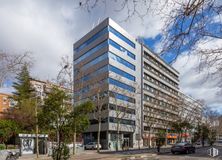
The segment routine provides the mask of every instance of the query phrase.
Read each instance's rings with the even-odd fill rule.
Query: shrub
[[[0,150],[2,150],[6,149],[6,148],[5,144],[0,144]]]
[[[70,157],[70,155],[68,146],[64,143],[59,147],[57,147],[57,146],[53,148],[52,155],[53,160],[59,160],[57,159],[68,160]]]

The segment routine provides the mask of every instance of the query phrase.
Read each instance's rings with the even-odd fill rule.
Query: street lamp
[[[36,134],[35,132],[36,136],[36,157],[38,160],[39,156],[39,152],[38,137],[39,128],[38,125],[38,98],[40,97],[37,96],[33,97],[30,99],[35,98],[35,113],[36,127]]]
[[[39,156],[39,151],[38,138],[38,134],[39,130],[38,125],[38,105],[37,98],[39,97],[36,96],[35,112],[36,120],[36,156],[37,160]]]
[[[56,82],[59,86],[59,80],[60,76],[64,69],[65,70],[67,67],[68,69],[68,64],[67,64],[64,66],[63,67],[59,72],[56,78]],[[59,137],[60,139],[59,134],[59,132],[57,131],[56,130],[57,134],[56,132],[57,136],[57,143],[59,143]]]
[[[59,72],[56,79],[56,80],[58,84],[59,78],[63,70],[68,68],[68,64],[67,64],[64,66],[63,67]]]

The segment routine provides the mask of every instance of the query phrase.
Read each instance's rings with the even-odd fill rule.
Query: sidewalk
[[[20,157],[19,156],[19,160],[33,160],[37,159],[36,156],[36,154],[31,154],[33,155],[24,155]],[[39,156],[38,160],[52,160],[52,158],[47,155],[39,155]]]

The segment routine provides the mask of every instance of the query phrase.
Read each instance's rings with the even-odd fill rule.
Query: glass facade
[[[136,59],[135,55],[123,47],[117,43],[110,39],[109,40],[109,44],[120,51],[126,54],[128,54],[126,55],[135,60]]]
[[[109,31],[111,32],[119,38],[125,42],[132,47],[135,48],[135,44],[127,38],[124,36],[119,32],[110,26],[109,27]]]
[[[133,98],[126,96],[122,94],[111,91],[110,91],[109,95],[114,98],[125,101],[132,103],[134,103],[135,105],[136,101],[134,98]]]
[[[108,83],[116,86],[129,91],[131,92],[135,92],[135,88],[131,86],[119,81],[112,78],[109,78],[108,81]]]
[[[135,65],[134,65],[120,57],[111,52],[109,52],[109,58],[110,58],[122,64],[131,69],[135,71]]]
[[[97,57],[91,61],[84,65],[83,65],[81,69],[84,70],[85,70],[100,62],[106,59],[108,59],[108,53],[105,53]]]
[[[113,117],[109,117],[109,122],[114,123],[118,123],[119,121],[120,124],[131,125],[135,125],[135,121],[131,120],[117,118]]]
[[[111,65],[109,65],[109,71],[111,71],[117,74],[130,80],[135,81],[136,78],[134,78],[136,77],[126,72],[119,69],[118,68]]]
[[[129,62],[118,56],[110,52],[106,53],[105,53],[97,57],[89,62],[85,64],[80,68],[83,70],[87,70],[85,69],[89,68],[94,65],[106,59],[110,58],[131,69],[135,71],[135,66]]]
[[[87,40],[74,50],[76,52],[78,52],[88,45],[94,41],[98,38],[105,34],[106,33],[108,33],[108,29],[106,26],[105,28],[95,34],[90,38]]]
[[[93,78],[93,77],[97,76],[102,73],[107,72],[108,72],[108,65],[106,65],[102,67],[93,72],[83,76],[83,77],[78,80],[77,79],[74,83],[76,84],[81,83],[88,80]]]
[[[94,53],[101,49],[102,48],[106,46],[107,46],[107,40],[104,41],[98,45],[86,52],[81,56],[78,58],[74,60],[74,65],[77,64],[84,59],[90,56]]]
[[[95,34],[87,40],[74,50],[75,52],[79,52],[80,51],[87,46],[100,37],[106,33],[110,32],[117,36],[119,38],[132,47],[135,48],[135,43],[134,43],[130,40],[124,36],[119,32],[112,27],[111,26],[107,26],[109,27],[106,27],[101,30]]]

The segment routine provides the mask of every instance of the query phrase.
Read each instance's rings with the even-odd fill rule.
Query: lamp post
[[[38,134],[39,130],[38,125],[38,107],[37,96],[36,99],[35,109],[36,123],[36,157],[38,160],[39,156],[39,151],[38,138]]]
[[[59,86],[59,78],[61,74],[63,71],[64,70],[69,66],[67,65],[65,65],[59,72],[56,78],[56,82]],[[60,138],[58,129],[56,132],[57,138],[57,143],[59,143]]]
[[[30,99],[35,98],[35,122],[36,120],[35,128],[36,142],[36,157],[38,160],[39,156],[39,148],[38,141],[39,143],[38,138],[39,127],[38,124],[38,96],[34,96],[36,97],[33,97]]]

